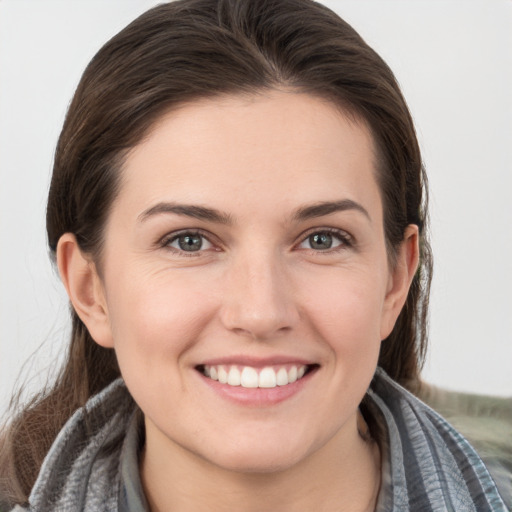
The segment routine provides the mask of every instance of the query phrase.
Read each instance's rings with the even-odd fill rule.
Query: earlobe
[[[73,234],[65,233],[59,240],[57,248],[57,264],[61,278],[74,309],[87,328],[91,336],[98,344],[107,348],[113,348],[113,341],[103,286],[94,263],[90,258],[83,254]]]
[[[399,247],[396,256],[396,261],[394,267],[390,273],[389,283],[385,300],[381,325],[381,339],[387,338],[391,332],[400,313],[406,301],[410,287],[418,266],[419,260],[419,233],[418,226],[410,224],[406,229],[404,234],[404,238]]]

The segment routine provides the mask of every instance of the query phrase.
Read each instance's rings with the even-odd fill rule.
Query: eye
[[[350,244],[349,236],[337,231],[321,230],[323,231],[316,231],[310,234],[299,244],[299,248],[304,249],[311,249],[317,251],[328,251],[343,246],[349,246]]]
[[[213,247],[212,243],[202,234],[195,232],[183,232],[167,239],[164,243],[165,246],[176,250],[192,253],[210,249]]]

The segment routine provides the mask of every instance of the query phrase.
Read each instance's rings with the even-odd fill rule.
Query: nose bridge
[[[276,252],[269,248],[260,249],[247,252],[239,255],[231,267],[226,280],[227,287],[223,304],[222,319],[227,328],[250,336],[256,339],[263,339],[292,328],[298,319],[298,313],[291,287],[283,260]]]

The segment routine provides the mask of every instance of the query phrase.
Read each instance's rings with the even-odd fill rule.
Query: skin
[[[145,415],[146,443],[141,463],[141,477],[152,510],[325,510],[373,510],[378,491],[380,466],[377,444],[365,442],[358,433],[358,406],[375,372],[381,340],[388,336],[405,301],[418,259],[417,227],[409,225],[392,267],[386,254],[381,196],[375,177],[375,154],[371,135],[365,125],[346,116],[333,105],[313,96],[287,91],[274,91],[252,96],[223,97],[188,104],[162,117],[145,140],[133,149],[124,163],[121,190],[113,205],[105,232],[105,244],[101,266],[80,251],[72,234],[62,236],[58,249],[59,270],[74,306],[97,343],[115,349],[126,384]],[[220,358],[271,358],[279,357],[313,363],[316,369],[293,396],[274,404],[240,404],[213,390],[196,366]],[[197,218],[168,209],[169,204],[199,206],[221,212],[221,219]],[[192,252],[181,251],[176,234],[187,230],[204,235],[202,250]],[[333,230],[331,248],[312,247],[310,235]],[[348,208],[312,214],[311,205],[349,200]]]

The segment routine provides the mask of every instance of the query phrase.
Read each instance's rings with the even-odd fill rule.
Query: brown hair
[[[175,106],[195,99],[225,94],[251,93],[274,88],[287,88],[326,98],[370,126],[378,152],[378,179],[383,199],[385,234],[391,260],[408,224],[419,225],[421,237],[421,260],[405,305],[391,334],[382,344],[379,363],[394,380],[411,387],[417,382],[426,347],[426,319],[431,270],[431,257],[426,234],[426,178],[411,117],[391,70],[348,24],[327,8],[310,0],[182,0],[154,7],[134,21],[101,48],[86,69],[71,103],[57,147],[47,209],[47,226],[49,245],[54,255],[59,238],[66,232],[74,233],[82,249],[97,259],[101,256],[103,228],[118,189],[120,171],[126,152],[141,140],[158,118]],[[3,486],[13,502],[26,501],[43,459],[56,435],[70,415],[90,397],[120,375],[114,352],[96,344],[76,314],[72,312],[73,326],[68,358],[59,377],[50,389],[34,398],[6,429],[0,449],[0,469],[7,484]]]

